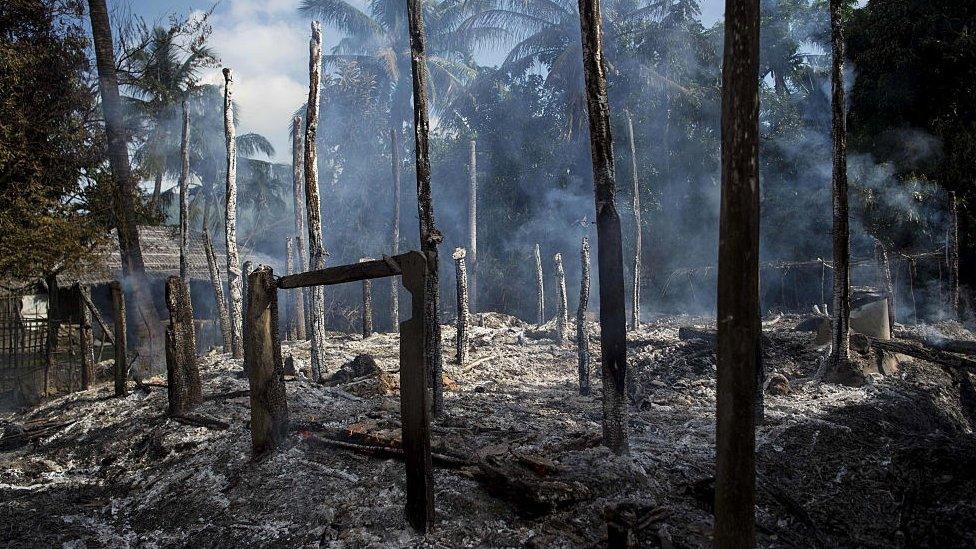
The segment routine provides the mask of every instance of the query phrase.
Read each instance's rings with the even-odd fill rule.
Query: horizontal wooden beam
[[[402,271],[400,267],[401,260],[410,254],[420,252],[407,252],[407,253],[381,259],[356,263],[284,276],[278,279],[277,285],[278,289],[287,289],[325,285],[333,285],[364,280],[401,275]]]

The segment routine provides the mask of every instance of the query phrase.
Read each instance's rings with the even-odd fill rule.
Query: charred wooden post
[[[427,313],[424,317],[428,323],[425,333],[427,340],[426,349],[431,378],[430,383],[433,389],[433,403],[435,416],[443,415],[443,361],[441,347],[441,329],[439,321],[439,262],[437,246],[444,238],[436,228],[431,193],[431,170],[429,156],[429,142],[428,93],[423,12],[421,0],[408,0],[407,5],[411,53],[411,67],[413,79],[415,151],[419,226],[421,250],[425,254],[428,269],[427,290],[424,294]]]
[[[635,330],[640,326],[641,275],[642,269],[641,257],[642,253],[642,222],[640,200],[640,192],[633,124],[631,115],[628,111],[626,115],[630,156],[633,200],[632,204],[634,212],[635,249],[634,254],[632,303],[631,328]]]
[[[316,142],[319,113],[322,43],[321,24],[315,20],[312,24],[312,37],[310,41],[309,82],[309,94],[306,107],[306,118],[304,152],[305,193],[309,238],[310,270],[324,269],[326,252],[323,246],[317,164],[317,146]],[[322,287],[314,287],[311,291],[311,360],[312,380],[318,381],[322,378],[323,356],[325,344],[325,293]]]
[[[477,274],[478,270],[477,257],[477,142],[474,138],[469,143],[469,172],[468,207],[468,252],[470,256],[471,268],[470,276],[469,307],[470,311],[476,311],[477,289]]]
[[[424,332],[430,324],[424,318],[428,311],[425,293],[429,287],[427,279],[431,273],[424,254],[412,252],[397,257],[397,263],[402,272],[402,283],[411,295],[411,317],[400,324],[400,356],[401,434],[404,450],[407,492],[406,514],[410,525],[419,533],[424,534],[433,526],[434,515],[433,475],[430,442],[430,423],[427,387],[427,372],[430,366],[427,362],[427,338]]]
[[[457,307],[456,336],[456,362],[460,365],[464,365],[467,361],[468,356],[469,334],[468,330],[469,324],[469,307],[468,280],[465,262],[466,252],[464,248],[457,247],[452,256],[455,262],[456,272]]]
[[[126,311],[125,300],[121,285],[118,281],[113,281],[110,285],[115,315],[114,334],[115,363],[114,370],[114,387],[116,396],[125,396],[127,392],[126,382],[128,373],[127,354]]]
[[[181,161],[181,169],[179,179],[179,216],[180,238],[180,278],[187,282],[189,281],[188,251],[189,233],[188,225],[189,213],[189,175],[190,171],[189,152],[189,128],[190,119],[187,101],[183,99],[182,106],[181,145],[180,149]]]
[[[223,353],[233,353],[233,343],[228,308],[225,295],[223,291],[223,285],[220,275],[216,255],[214,249],[212,240],[210,236],[207,222],[205,221],[202,233],[203,237],[205,253],[207,258],[208,268],[215,299],[215,306],[223,341]]]
[[[537,298],[537,324],[541,325],[545,323],[545,310],[544,287],[544,280],[540,247],[538,243],[535,244],[534,253],[536,272]]]
[[[288,314],[286,324],[286,340],[292,340],[305,339],[298,337],[299,333],[304,334],[304,309],[301,297],[303,290],[290,290],[287,295],[288,297],[287,302]],[[286,262],[287,274],[295,274],[295,253],[294,249],[295,239],[290,237],[286,240]]]
[[[581,242],[581,283],[579,303],[577,313],[577,332],[578,366],[580,389],[580,395],[590,395],[589,374],[589,356],[588,339],[585,316],[589,298],[590,288],[590,259],[588,239],[584,236]]]
[[[225,85],[223,106],[226,153],[226,189],[225,212],[225,230],[228,286],[229,290],[229,314],[233,347],[232,351],[234,358],[242,358],[243,354],[243,282],[237,242],[236,220],[237,216],[237,194],[236,171],[237,162],[233,105],[233,78],[230,68],[224,68],[223,73]]]
[[[833,219],[832,224],[833,258],[833,301],[832,346],[831,355],[824,373],[828,381],[850,384],[858,384],[862,377],[850,358],[850,249],[847,162],[847,137],[843,73],[844,67],[843,0],[830,0],[830,14],[832,53],[831,85],[833,161],[832,170]]]
[[[401,161],[400,156],[399,127],[392,127],[390,132],[391,154],[392,183],[393,187],[392,192],[393,207],[391,229],[391,255],[399,255],[400,223]],[[390,311],[391,329],[397,331],[399,322],[399,294],[400,284],[395,280],[391,279]]]
[[[303,145],[301,125],[302,117],[296,116],[292,122],[293,195],[295,234],[295,253],[298,259],[293,269],[299,269],[303,272],[307,270],[307,257],[303,237],[306,231],[305,226],[306,213],[305,208],[305,195],[303,175]],[[308,329],[305,311],[307,293],[303,288],[291,292],[290,305],[290,322],[294,332],[288,338],[295,340],[305,340]],[[291,273],[296,272],[289,267]]]
[[[628,454],[626,387],[626,327],[625,298],[620,218],[615,205],[615,180],[605,60],[602,45],[600,0],[579,0],[581,35],[595,197],[595,205],[598,240],[598,260],[603,391],[603,424],[604,444],[617,454]]]
[[[299,310],[304,320],[303,324],[304,328],[303,332],[297,334],[301,340],[308,340],[312,331],[310,310],[311,312],[311,293],[305,288],[299,288],[296,298],[300,305]],[[299,252],[305,248],[303,234],[300,234],[295,237],[296,247]],[[300,262],[296,266],[301,266],[301,272],[308,271],[308,256],[300,257]]]
[[[949,192],[949,224],[946,242],[948,270],[948,305],[950,317],[960,319],[960,289],[959,266],[959,225],[957,197],[955,192]]]
[[[362,319],[362,334],[364,339],[370,337],[374,332],[372,296],[371,287],[372,282],[369,278],[362,281],[362,296],[363,300]],[[358,260],[362,262],[372,261],[372,258],[365,257]]]
[[[757,77],[759,57],[760,0],[726,0],[726,28],[724,52],[722,96],[722,176],[718,277],[717,332],[716,474],[714,539],[717,548],[750,547],[755,546],[755,450],[756,404],[761,364],[761,326],[759,292],[759,229],[758,118],[759,98]]]
[[[51,385],[51,377],[56,368],[56,355],[58,344],[60,325],[58,296],[59,292],[57,278],[54,273],[46,277],[46,282],[48,293],[48,316],[45,350],[44,391],[45,397],[50,395]]]
[[[565,279],[565,273],[561,253],[555,253],[554,258],[556,275],[557,295],[556,338],[557,344],[561,346],[566,344],[567,339],[568,317],[568,303]]]
[[[94,360],[92,314],[87,305],[90,301],[90,286],[79,284],[76,286],[79,298],[78,306],[80,317],[80,347],[82,359],[81,382],[83,389],[89,389],[94,381]]]
[[[247,342],[248,350],[245,354],[249,381],[250,393],[252,456],[258,457],[276,449],[286,437],[288,426],[288,411],[285,392],[284,373],[278,329],[277,293],[272,268],[261,265],[249,275],[247,308],[248,322],[251,332]]]
[[[895,311],[896,304],[891,275],[889,256],[886,248],[880,239],[876,239],[876,254],[878,273],[878,284],[883,294],[887,301],[889,326],[889,336],[893,333],[895,325],[896,316]]]
[[[193,322],[193,312],[188,283],[177,277],[171,276],[166,281],[165,292],[166,302],[170,318],[167,334],[167,365],[169,412],[170,416],[181,416],[202,402],[202,387],[196,353],[196,340]]]

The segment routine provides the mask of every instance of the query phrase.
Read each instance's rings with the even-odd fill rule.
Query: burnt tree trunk
[[[271,267],[261,265],[249,276],[247,306],[248,324],[251,328],[245,360],[249,362],[246,368],[249,378],[251,419],[250,424],[253,457],[258,457],[274,450],[285,440],[288,428],[288,411],[285,392],[284,373],[278,329],[277,306],[277,291]]]
[[[635,330],[640,327],[640,314],[642,259],[642,221],[640,201],[640,191],[637,167],[636,149],[632,119],[629,111],[626,115],[627,122],[628,138],[631,166],[634,219],[635,224],[634,229],[635,245],[633,271],[632,312],[631,317],[631,328]]]
[[[401,190],[400,167],[401,162],[400,155],[399,127],[391,127],[390,135],[391,151],[391,157],[393,206],[391,236],[391,256],[399,255],[400,225],[400,194]],[[398,331],[399,325],[399,295],[400,285],[396,280],[391,278],[390,285],[391,291],[390,302],[391,331]]]
[[[474,138],[469,143],[469,172],[468,207],[468,232],[469,240],[467,253],[470,257],[471,270],[470,274],[469,307],[471,311],[476,311],[478,270],[477,255],[477,142]]]
[[[205,209],[202,233],[204,248],[207,259],[209,274],[214,293],[215,307],[222,336],[224,353],[232,353],[233,345],[228,308],[219,271],[217,259],[209,229],[209,203]]]
[[[307,104],[304,151],[305,194],[308,219],[310,270],[325,269],[325,250],[323,245],[317,164],[317,145],[316,141],[319,113],[322,43],[321,24],[316,20],[312,25],[312,37],[310,41],[309,84],[309,93]],[[311,289],[312,297],[311,314],[311,367],[312,379],[317,382],[322,378],[323,358],[325,343],[325,291],[323,287],[317,286]]]
[[[232,71],[224,67],[223,72],[225,84],[223,105],[226,154],[226,191],[225,214],[225,231],[230,323],[233,347],[232,351],[234,358],[243,358],[243,313],[242,309],[243,291],[243,282],[237,242],[236,217],[237,217],[236,150],[234,118],[232,100],[233,84]]]
[[[960,319],[960,289],[959,266],[959,223],[957,198],[955,192],[950,192],[949,199],[949,224],[946,242],[949,286],[948,295],[948,307],[951,318]]]
[[[181,170],[179,180],[179,216],[180,238],[180,277],[184,282],[189,282],[188,246],[189,232],[188,226],[189,210],[189,202],[188,191],[190,167],[189,156],[189,125],[190,119],[187,101],[183,100],[182,107],[181,146],[180,150],[181,156]]]
[[[188,284],[177,276],[171,276],[166,280],[165,295],[170,318],[167,330],[167,345],[166,354],[167,362],[168,410],[169,416],[182,416],[202,402],[202,393],[200,376],[196,354],[196,344],[191,300]]]
[[[293,192],[295,243],[298,261],[294,268],[299,269],[303,272],[308,271],[304,241],[306,212],[305,207],[305,195],[303,177],[303,144],[301,126],[302,121],[301,117],[295,116],[292,122]],[[295,340],[305,340],[307,328],[305,314],[305,304],[307,293],[304,287],[290,291],[290,320],[293,331],[289,338]],[[296,272],[289,266],[289,273]]]
[[[138,181],[131,174],[122,105],[118,87],[118,80],[115,65],[112,32],[105,0],[88,0],[102,109],[104,114],[109,162],[115,186],[113,197],[115,208],[119,215],[115,216],[123,273],[127,281],[127,287],[133,298],[140,322],[136,331],[138,347],[143,351],[146,361],[151,359],[149,348],[151,340],[155,339],[160,316],[152,300],[146,275],[136,218],[138,199]]]
[[[374,322],[372,298],[372,283],[370,279],[364,279],[362,282],[362,297],[363,301],[362,318],[362,334],[364,339],[370,337],[374,332]],[[373,261],[371,257],[360,258],[359,262]]]
[[[862,376],[850,359],[850,251],[847,158],[846,142],[847,138],[843,71],[844,67],[843,0],[830,0],[830,17],[832,45],[831,90],[832,124],[832,180],[833,212],[832,232],[834,272],[833,281],[833,303],[832,346],[830,359],[827,364],[824,376],[828,381],[847,384],[859,384]]]
[[[612,149],[612,139],[605,62],[603,50],[599,0],[579,0],[581,35],[595,197],[596,220],[598,237],[598,261],[603,391],[603,424],[604,444],[618,455],[628,453],[626,394],[626,327],[625,298],[620,218],[615,205],[615,179]]]
[[[465,261],[466,253],[465,248],[455,248],[453,255],[456,271],[457,310],[456,333],[456,363],[463,366],[467,361],[469,340],[469,306],[468,279]]]
[[[544,283],[544,279],[541,252],[539,244],[535,244],[534,253],[536,272],[537,298],[537,324],[541,325],[545,323],[545,306]]]
[[[590,395],[589,374],[589,356],[588,337],[586,327],[586,311],[588,304],[590,289],[590,256],[588,239],[584,236],[581,243],[581,283],[579,303],[577,313],[577,332],[578,366],[580,389],[580,395]]]
[[[427,328],[425,332],[426,342],[425,349],[433,394],[434,416],[440,416],[444,413],[443,394],[443,363],[441,347],[441,327],[439,321],[439,266],[437,245],[444,239],[436,228],[431,193],[431,174],[428,137],[429,132],[427,74],[424,39],[424,24],[421,0],[408,0],[408,19],[410,35],[411,65],[413,81],[415,150],[420,241],[421,250],[426,257],[428,274],[425,302]]]
[[[565,278],[565,273],[561,253],[556,253],[554,257],[557,292],[557,313],[555,325],[557,344],[561,346],[566,344],[567,340],[568,316],[568,303]]]
[[[80,317],[80,347],[82,358],[81,382],[83,390],[90,388],[94,380],[94,365],[92,317],[91,311],[86,304],[91,301],[90,296],[91,290],[89,286],[81,284],[76,285],[79,298],[78,305]]]
[[[759,219],[758,129],[759,0],[727,0],[722,93],[722,177],[718,274],[717,333],[716,474],[714,539],[717,548],[755,547],[755,433],[761,359],[761,326],[759,292]]]
[[[128,371],[127,354],[126,309],[125,300],[121,285],[118,281],[113,281],[110,285],[113,302],[115,319],[114,328],[114,348],[115,354],[114,377],[115,396],[125,396],[127,392],[126,384]]]

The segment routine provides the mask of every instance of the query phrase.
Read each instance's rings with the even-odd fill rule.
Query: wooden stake
[[[603,424],[604,444],[618,455],[628,453],[626,386],[626,327],[625,298],[620,218],[615,205],[615,180],[606,68],[602,43],[600,0],[579,0],[583,64],[590,135],[598,242],[598,258],[603,394]]]
[[[477,255],[477,142],[474,138],[469,143],[469,181],[468,204],[468,249],[471,265],[469,299],[469,311],[476,311],[477,287],[477,274],[478,270]]]
[[[261,265],[250,274],[248,285],[248,323],[250,330],[245,358],[249,363],[246,367],[249,379],[250,392],[252,455],[257,458],[276,449],[286,437],[288,428],[288,416],[280,341],[278,337],[277,294],[272,268]]]
[[[44,397],[51,396],[51,378],[53,373],[56,368],[56,355],[58,344],[60,326],[59,293],[57,278],[55,274],[51,274],[46,279],[48,294],[47,330],[45,350],[44,391]]]
[[[78,306],[80,317],[80,344],[82,360],[81,379],[82,388],[86,390],[90,388],[94,380],[94,362],[93,345],[92,314],[87,305],[90,300],[90,286],[79,284],[75,286],[79,296]]]
[[[759,264],[758,81],[760,0],[726,0],[726,19],[722,95],[722,178],[718,274],[717,331],[716,474],[714,541],[718,549],[755,547],[755,448],[756,402],[761,366],[761,329],[759,287]]]
[[[637,165],[636,150],[632,118],[630,113],[626,112],[629,148],[631,164],[631,170],[634,218],[635,224],[634,228],[635,242],[634,263],[633,272],[631,328],[635,330],[640,326],[641,275],[642,269],[641,257],[642,247],[642,230],[639,181],[637,173]]]
[[[946,242],[948,270],[948,280],[949,284],[948,299],[949,312],[952,318],[960,319],[960,289],[959,266],[959,223],[957,198],[955,192],[949,192],[949,224]]]
[[[455,361],[460,365],[466,364],[468,356],[469,336],[468,328],[469,324],[469,307],[468,280],[465,262],[466,252],[464,248],[458,247],[453,254],[456,270],[457,310],[456,333],[456,356]]]
[[[115,362],[114,373],[115,395],[121,397],[127,394],[126,382],[128,373],[127,352],[126,315],[126,306],[123,292],[119,281],[111,281],[110,286],[115,314],[114,335]]]
[[[362,320],[362,334],[364,339],[372,335],[374,331],[373,320],[373,312],[371,288],[371,279],[364,279],[362,282],[362,295],[363,299]],[[362,262],[372,261],[372,258],[365,257],[358,260]]]
[[[541,255],[540,247],[538,243],[535,244],[534,252],[536,271],[537,295],[537,324],[540,326],[545,323],[545,311],[544,280]]]
[[[219,322],[223,343],[223,353],[233,353],[233,342],[228,307],[223,289],[223,285],[218,268],[217,259],[209,231],[208,223],[205,216],[202,234],[204,242],[204,247],[207,259],[209,273],[214,294],[214,299],[216,312]]]
[[[304,152],[305,188],[306,207],[308,218],[310,270],[324,269],[326,252],[323,246],[317,164],[317,146],[316,142],[319,113],[322,43],[321,24],[317,21],[312,21],[312,37],[310,41],[309,92],[306,109],[306,119]],[[311,318],[311,367],[313,381],[319,381],[322,375],[325,340],[325,293],[322,287],[314,287],[311,291],[312,295]]]
[[[568,302],[565,278],[565,273],[563,265],[561,253],[555,253],[554,259],[556,275],[557,293],[556,339],[558,345],[565,345],[567,340],[568,316]]]
[[[294,253],[298,259],[293,268],[298,269],[303,272],[308,270],[308,257],[304,244],[306,211],[305,206],[306,201],[303,174],[303,140],[301,127],[302,117],[297,116],[293,118],[292,129],[293,183],[293,195],[295,226],[295,248]],[[290,322],[293,332],[288,337],[293,340],[305,340],[309,331],[305,311],[307,293],[303,288],[290,293]],[[288,273],[295,273],[291,266]]]
[[[585,314],[588,304],[590,289],[590,260],[588,239],[584,235],[581,242],[581,285],[579,303],[577,314],[577,332],[578,366],[580,389],[580,395],[590,395],[589,372],[589,358],[588,339]]]
[[[391,256],[399,255],[400,225],[400,202],[401,182],[400,175],[401,169],[399,131],[399,127],[393,126],[390,132],[392,178],[393,209],[391,228]],[[397,330],[400,321],[399,314],[399,294],[400,284],[391,278],[390,315],[392,330]]]
[[[187,102],[185,99],[182,103],[181,152],[181,170],[179,180],[179,216],[180,238],[180,278],[189,283],[188,248],[189,231],[188,227],[189,209],[189,173],[190,169],[189,154],[189,127],[190,117]]]

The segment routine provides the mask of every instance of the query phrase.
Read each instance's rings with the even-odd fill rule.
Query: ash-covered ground
[[[397,335],[381,333],[368,338],[332,332],[328,340],[328,374],[344,371],[328,388],[299,376],[286,382],[292,431],[284,448],[262,461],[251,461],[247,385],[240,362],[214,352],[201,358],[205,401],[187,421],[166,418],[165,378],[116,400],[108,383],[0,419],[4,426],[0,455],[0,544],[13,547],[239,547],[244,546],[317,547],[591,547],[606,543],[605,508],[629,500],[641,509],[640,547],[710,547],[714,439],[715,359],[711,341],[678,339],[679,326],[708,327],[710,318],[661,318],[628,335],[631,377],[630,457],[615,457],[600,445],[601,404],[597,326],[590,326],[592,396],[578,396],[576,344],[558,347],[545,331],[508,316],[478,314],[468,365],[453,365],[453,328],[445,326],[446,417],[434,422],[436,529],[424,539],[405,526],[403,464],[394,456],[368,450],[398,444]],[[800,318],[784,316],[766,324],[765,364],[770,385],[765,398],[765,419],[758,432],[758,544],[767,547],[974,547],[976,540],[976,414],[945,371],[924,361],[903,364],[899,376],[872,375],[865,387],[851,388],[820,383],[814,376],[822,359],[810,333],[795,330]],[[308,343],[285,342],[283,350],[301,370],[308,365]],[[974,339],[958,323],[925,327],[955,338]],[[368,373],[368,359],[349,364],[362,353],[372,355],[382,373]]]

